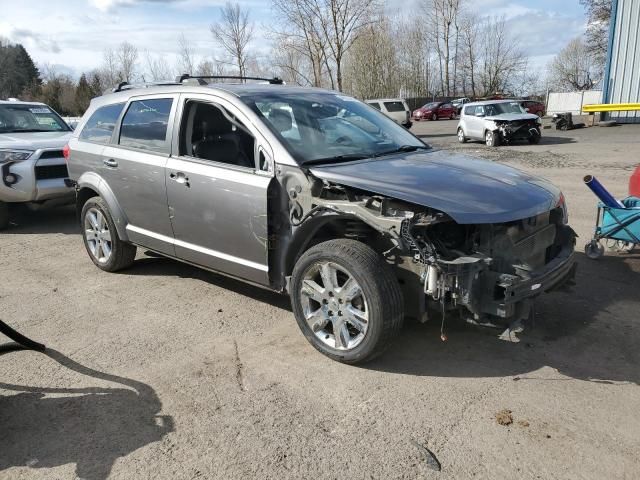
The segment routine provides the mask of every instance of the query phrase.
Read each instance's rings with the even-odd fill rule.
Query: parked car
[[[64,184],[68,175],[63,150],[70,137],[71,129],[53,109],[43,103],[0,100],[0,231],[9,225],[9,205],[14,204],[25,204],[36,207],[72,202],[74,198],[74,190]]]
[[[455,119],[457,114],[457,110],[451,103],[445,102],[431,102],[413,111],[412,117],[415,121],[426,120],[430,120],[434,121],[442,118]]]
[[[533,144],[539,143],[541,136],[541,119],[536,115],[527,113],[523,110],[518,101],[507,100],[487,101],[470,103],[464,106],[458,125],[457,134],[459,142],[463,143],[469,140],[482,140],[489,146],[493,147],[519,140],[527,140]]]
[[[472,102],[471,101],[471,99],[467,97],[463,97],[463,98],[454,99],[451,103],[456,108],[456,112],[458,116],[459,115],[464,104]]]
[[[518,102],[525,112],[529,113],[534,114],[542,118],[545,114],[545,108],[546,110],[545,104],[537,101],[527,100],[518,100]]]
[[[436,151],[384,115],[352,97],[321,89],[243,83],[197,86],[181,84],[125,90],[94,99],[69,142],[69,170],[76,187],[84,245],[93,264],[110,273],[133,265],[137,247],[289,295],[299,328],[314,347],[331,358],[350,364],[369,360],[382,352],[401,328],[405,315],[421,318],[459,313],[470,322],[501,325],[511,329],[529,314],[533,299],[573,278],[575,234],[567,224],[566,206],[560,190],[545,180],[500,164],[474,159],[444,150]]]
[[[411,112],[405,101],[401,99],[372,99],[370,100],[365,100],[365,102],[386,115],[392,119],[397,123],[408,129],[412,127]]]

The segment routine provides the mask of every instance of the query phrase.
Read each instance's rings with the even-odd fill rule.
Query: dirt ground
[[[362,368],[334,363],[313,350],[298,330],[286,298],[166,259],[140,255],[133,268],[117,275],[96,270],[85,253],[71,209],[18,215],[10,229],[0,235],[0,318],[51,347],[50,353],[0,350],[0,479],[114,478],[229,479],[261,478],[280,479],[636,479],[640,470],[640,347],[640,251],[629,255],[610,254],[595,262],[579,254],[578,284],[571,293],[550,293],[537,302],[535,324],[516,345],[496,340],[495,332],[446,322],[447,342],[439,341],[439,322],[407,325],[388,354]],[[632,166],[640,161],[640,125],[567,131],[545,130],[541,145],[521,145],[489,150],[479,143],[457,144],[454,121],[418,123],[412,130],[437,147],[477,154],[547,177],[563,189],[570,209],[570,222],[579,234],[578,252],[593,230],[596,200],[580,179],[587,173],[596,175],[616,196],[624,196]]]

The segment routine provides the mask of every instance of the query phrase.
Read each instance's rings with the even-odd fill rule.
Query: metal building
[[[640,103],[640,0],[613,0],[612,7],[607,60],[606,64],[603,87],[603,103]],[[629,112],[612,112],[610,118],[622,123],[640,123],[640,112],[636,111]]]

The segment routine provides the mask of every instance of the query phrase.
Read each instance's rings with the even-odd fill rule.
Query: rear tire
[[[431,120],[433,121],[437,121],[438,119],[438,117],[436,113],[435,113],[431,116]]]
[[[3,230],[7,228],[9,223],[9,207],[7,203],[3,202],[0,201],[0,230]]]
[[[467,139],[462,128],[460,127],[458,130],[457,137],[459,142],[462,143],[466,143],[467,141]]]
[[[88,254],[95,265],[102,270],[109,272],[115,272],[127,268],[133,264],[136,254],[137,248],[133,245],[126,243],[119,238],[112,216],[105,201],[100,197],[92,197],[85,202],[81,214],[81,225],[84,244]]]
[[[366,362],[381,354],[389,345],[403,324],[404,306],[399,284],[391,268],[378,253],[363,243],[348,239],[337,239],[320,243],[306,251],[297,262],[293,271],[290,287],[290,293],[293,310],[298,325],[309,342],[320,352],[334,360],[350,364]],[[339,342],[334,333],[334,327],[341,333]]]

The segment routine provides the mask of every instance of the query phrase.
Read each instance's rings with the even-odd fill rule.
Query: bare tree
[[[211,59],[203,58],[199,63],[196,69],[196,74],[203,76],[219,76],[224,75],[227,73],[225,69],[224,63],[219,61],[215,59]]]
[[[302,84],[306,83],[320,88],[325,82],[325,73],[328,78],[328,82],[334,89],[332,66],[329,61],[327,42],[318,16],[314,14],[315,2],[308,0],[272,0],[272,6],[277,15],[281,20],[281,25],[271,32],[277,46],[272,56],[284,77],[288,77],[292,82]]]
[[[474,97],[478,95],[477,86],[477,63],[480,56],[478,49],[479,27],[481,23],[480,19],[476,16],[469,15],[462,20],[461,27],[461,48],[463,84],[463,92],[466,96],[469,92]],[[468,81],[470,90],[466,87]]]
[[[589,47],[579,37],[570,41],[568,45],[556,55],[549,66],[550,81],[555,88],[566,90],[590,90],[599,80],[599,76],[600,71],[592,55]]]
[[[397,96],[399,87],[398,76],[399,72],[395,44],[387,21],[379,24],[366,27],[355,41],[346,59],[345,70],[345,87],[348,92],[361,98],[375,98]]]
[[[153,81],[158,81],[170,79],[172,76],[172,69],[164,56],[160,55],[156,56],[152,55],[149,51],[145,51],[145,73],[143,74],[144,78]]]
[[[249,14],[248,10],[243,10],[238,3],[232,4],[228,2],[221,9],[221,15],[222,19],[219,23],[211,25],[210,29],[215,39],[227,54],[231,56],[239,71],[240,77],[245,75],[246,65],[248,58],[248,46],[253,37],[253,25],[249,20]]]
[[[310,7],[311,12],[320,26],[335,66],[336,83],[339,91],[343,89],[343,81],[342,74],[344,57],[365,28],[380,21],[377,17],[381,8],[380,0],[306,0]]]
[[[595,65],[600,69],[604,69],[607,52],[608,42],[609,25],[611,20],[612,0],[580,0],[580,3],[586,8],[588,19],[588,23],[585,35],[586,43]]]
[[[122,81],[131,82],[135,80],[135,76],[137,69],[138,56],[139,56],[137,47],[128,42],[122,42],[119,46],[115,53],[116,58],[118,63],[119,73]]]
[[[192,46],[183,33],[182,32],[178,38],[178,67],[180,74],[186,73],[189,74],[193,74],[196,68],[195,57],[194,51]]]
[[[450,96],[455,88],[455,84],[452,89],[452,80],[450,72],[452,64],[452,60],[454,60],[453,71],[457,73],[457,56],[459,32],[459,19],[461,8],[462,0],[428,0],[425,7],[428,20],[434,38],[440,66],[442,89],[443,94]],[[455,44],[453,50],[454,54],[452,58],[452,42]]]

